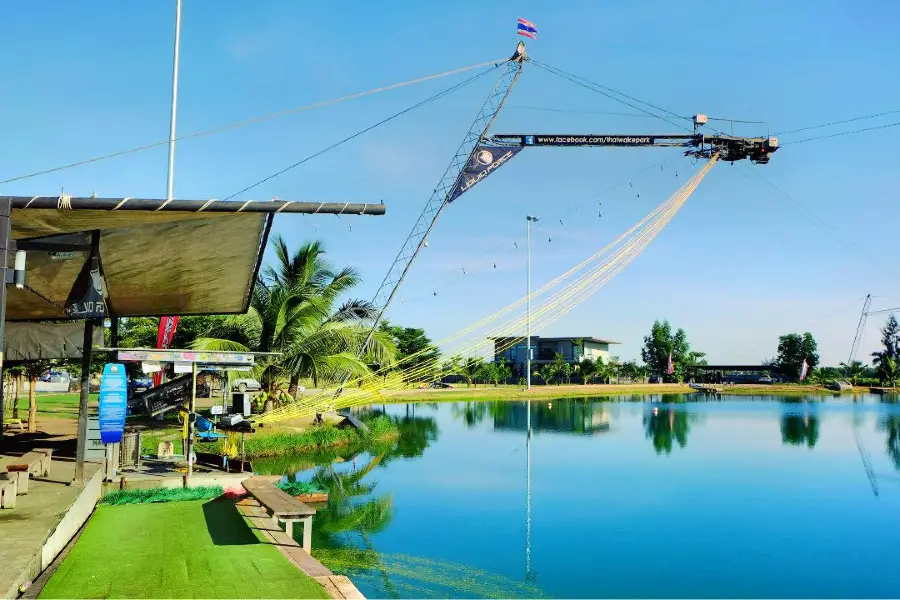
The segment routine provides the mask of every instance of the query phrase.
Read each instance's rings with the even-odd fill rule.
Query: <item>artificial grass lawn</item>
[[[215,500],[117,506],[99,506],[90,519],[79,540],[40,594],[44,598],[328,598],[323,588],[292,565],[274,546],[261,542],[256,532],[250,529],[230,499],[220,498]]]

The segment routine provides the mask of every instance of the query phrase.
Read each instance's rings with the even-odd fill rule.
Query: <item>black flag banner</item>
[[[507,147],[478,145],[472,154],[471,158],[457,180],[448,197],[447,202],[450,203],[508,161],[522,150],[522,146]]]
[[[94,319],[104,319],[108,317],[107,302],[107,289],[99,257],[89,257],[86,261],[73,286],[66,301],[65,309],[70,318]]]

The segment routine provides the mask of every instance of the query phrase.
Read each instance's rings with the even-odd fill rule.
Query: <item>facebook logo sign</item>
[[[528,135],[530,136],[525,136],[525,145],[534,145],[534,136]]]

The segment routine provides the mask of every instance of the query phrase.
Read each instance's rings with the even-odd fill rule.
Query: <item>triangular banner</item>
[[[448,196],[447,202],[450,203],[504,164],[522,150],[523,146],[492,146],[478,145],[472,154],[470,159]]]
[[[89,257],[86,261],[73,286],[66,301],[66,312],[70,318],[97,319],[104,319],[108,317],[106,284],[103,276],[102,265],[98,256],[95,265],[93,258]]]

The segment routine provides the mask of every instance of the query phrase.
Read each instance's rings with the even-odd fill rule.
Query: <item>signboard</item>
[[[105,444],[116,443],[121,441],[124,429],[127,406],[127,379],[124,365],[113,363],[109,363],[104,366],[99,393],[99,421],[101,441]]]
[[[214,405],[210,407],[210,414],[213,415],[223,415],[225,411],[223,406],[219,405]]]
[[[192,363],[188,363],[176,362],[174,365],[174,373],[190,373],[193,371],[193,367]]]
[[[545,136],[535,135],[524,136],[524,144],[531,146],[578,146],[591,145],[614,146],[650,146],[654,144],[658,136],[632,136],[610,135],[549,135]]]
[[[254,355],[250,353],[228,352],[183,351],[175,350],[150,349],[146,350],[118,350],[118,360],[123,361],[191,363],[211,364],[254,365]]]

